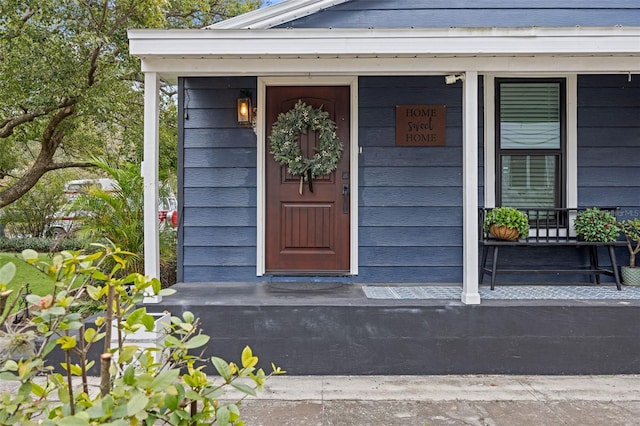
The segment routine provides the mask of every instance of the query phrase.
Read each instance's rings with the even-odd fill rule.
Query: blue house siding
[[[555,0],[516,0],[507,2],[503,0],[473,0],[467,1],[433,0],[354,0],[324,10],[312,15],[283,24],[280,27],[303,28],[390,28],[412,28],[487,27],[524,27],[535,26],[558,27],[587,26],[637,26],[640,22],[640,4],[634,0],[594,0],[590,1],[578,0],[559,1]]]
[[[359,78],[359,120],[358,137],[362,152],[359,156],[359,276],[345,279],[355,282],[410,282],[453,283],[462,281],[462,112],[460,84],[447,86],[441,76],[377,76]],[[256,276],[256,137],[252,130],[238,127],[235,121],[235,99],[241,90],[255,88],[256,78],[181,78],[181,115],[185,118],[181,131],[181,203],[183,207],[180,237],[181,281],[256,281],[264,279]],[[578,77],[578,201],[580,206],[619,205],[621,218],[640,217],[640,142],[638,138],[640,123],[640,76],[633,76],[631,83],[626,75],[586,75]],[[447,109],[447,144],[443,147],[395,147],[395,106],[400,104],[445,104]],[[585,254],[575,248],[561,252],[549,250],[547,258],[537,250],[535,262],[558,266],[567,261],[586,262]],[[529,276],[498,277],[502,282],[541,282],[568,279],[569,277]],[[483,205],[482,111],[479,111],[479,201]],[[518,264],[531,262],[527,250],[513,250],[508,257]],[[621,263],[627,261],[621,249]]]
[[[178,258],[178,280],[185,282],[241,280],[255,280],[256,248],[256,139],[253,130],[237,127],[235,100],[243,89],[255,92],[257,78],[184,78],[179,80],[181,125],[179,146],[180,162],[179,178],[181,183],[179,197],[182,208]]]
[[[621,207],[620,214],[621,218],[640,217],[640,75],[634,75],[629,83],[627,75],[590,75],[580,77],[578,81],[578,161],[579,205],[586,207],[596,205],[616,205]]]
[[[362,77],[359,83],[359,141],[363,151],[359,158],[359,239],[359,275],[350,279],[355,282],[461,282],[462,250],[462,179],[461,86],[446,86],[441,75],[420,77]],[[180,197],[183,207],[180,240],[181,271],[180,280],[186,282],[211,281],[256,281],[256,198],[256,141],[253,131],[236,127],[233,105],[240,90],[255,86],[255,79],[247,78],[181,78],[181,115],[185,117],[180,144],[182,193]],[[447,108],[447,145],[443,147],[395,147],[395,108],[396,104],[444,104]]]
[[[460,86],[446,86],[442,76],[421,76],[417,77],[360,77],[359,82],[359,143],[363,151],[359,158],[359,191],[360,199],[359,222],[359,282],[431,282],[448,283],[462,281],[462,95]],[[447,109],[446,147],[396,147],[395,142],[395,106],[402,104],[444,104]]]

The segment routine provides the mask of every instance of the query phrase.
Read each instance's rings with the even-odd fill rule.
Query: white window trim
[[[484,156],[485,160],[484,169],[484,206],[490,208],[496,206],[495,183],[496,185],[495,165],[496,134],[495,127],[495,81],[496,77],[520,78],[564,78],[566,82],[566,146],[565,150],[566,156],[565,160],[566,176],[565,199],[567,208],[577,208],[578,204],[577,159],[577,74],[572,74],[552,76],[511,74],[505,75],[490,74],[484,76]]]
[[[358,141],[358,78],[354,76],[306,76],[304,77],[259,77],[257,101],[258,107],[256,120],[257,132],[257,244],[257,257],[256,266],[257,276],[264,276],[266,272],[266,190],[265,162],[267,153],[266,146],[267,133],[265,128],[266,92],[267,86],[350,86],[350,92],[350,230],[350,275],[358,275],[358,190],[359,186],[358,179],[359,146]]]

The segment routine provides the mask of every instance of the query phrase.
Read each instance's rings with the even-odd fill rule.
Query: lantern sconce
[[[252,105],[252,100],[250,92],[241,92],[240,97],[237,98],[237,120],[239,125],[243,127],[251,127],[255,129],[255,111]]]
[[[454,84],[458,81],[464,81],[465,79],[465,75],[463,74],[459,74],[457,75],[453,74],[451,75],[446,75],[445,78],[445,83],[448,85]]]

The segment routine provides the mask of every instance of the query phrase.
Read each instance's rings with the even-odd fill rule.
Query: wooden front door
[[[267,88],[266,99],[266,272],[280,274],[342,274],[350,270],[350,172],[349,168],[350,134],[350,87],[286,87],[274,86]],[[300,195],[300,177],[287,173],[286,167],[276,163],[270,151],[269,135],[279,113],[291,110],[298,100],[327,112],[336,124],[338,137],[345,147],[336,172],[315,178],[312,183],[313,193],[306,181]],[[309,159],[318,143],[316,132],[309,131],[298,138],[303,155]]]

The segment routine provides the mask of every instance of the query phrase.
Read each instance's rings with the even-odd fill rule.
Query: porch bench
[[[483,284],[484,274],[491,275],[491,291],[495,288],[496,274],[502,273],[586,273],[593,276],[597,284],[600,284],[600,274],[614,277],[617,289],[622,290],[616,259],[615,246],[625,246],[625,241],[609,242],[605,243],[584,241],[574,236],[572,224],[576,214],[583,209],[567,208],[518,208],[529,216],[530,231],[527,237],[512,241],[496,239],[483,229],[484,218],[491,208],[480,208],[479,215],[479,226],[480,244],[482,248],[482,255],[479,274],[479,283]],[[547,267],[535,268],[520,268],[516,266],[507,268],[498,268],[498,260],[501,247],[560,247],[563,246],[572,246],[578,249],[585,247],[589,252],[589,265],[585,265],[563,268]],[[603,268],[598,262],[598,247],[603,247],[607,249],[610,260],[611,269]],[[600,207],[600,209],[614,214],[618,207]],[[487,266],[488,253],[491,248],[493,254],[491,266]]]

